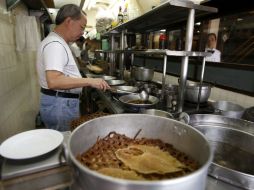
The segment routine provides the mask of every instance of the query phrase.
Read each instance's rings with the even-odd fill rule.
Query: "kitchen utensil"
[[[149,97],[147,101],[146,102],[142,100],[141,99],[139,94],[127,94],[129,95],[124,95],[119,98],[119,101],[122,102],[125,106],[129,107],[140,108],[144,108],[151,107],[155,105],[159,102],[159,99],[157,97],[149,95]],[[140,103],[130,103],[134,101],[140,101]]]
[[[213,162],[209,169],[209,174],[217,179],[218,179],[245,189],[254,189],[254,167],[253,163],[254,155],[254,123],[238,119],[236,119],[218,115],[200,114],[195,114],[190,116],[190,125],[201,131],[205,135],[213,149],[215,154],[214,157]]]
[[[237,104],[231,102],[225,101],[215,101],[217,102],[212,102],[212,105],[215,110],[215,114],[216,113],[229,117],[234,118],[239,118],[237,119],[241,118],[245,110],[246,109],[241,106]]]
[[[107,83],[111,86],[121,85],[125,84],[125,81],[123,80],[108,80]]]
[[[134,86],[115,86],[111,88],[113,88],[119,90],[125,91],[131,93],[133,93],[138,91],[138,87]]]
[[[38,156],[43,155],[53,150],[59,146],[62,143],[63,139],[63,134],[55,130],[49,129],[35,129],[37,130],[32,130],[20,133],[9,138],[1,144],[0,149],[0,153],[3,157],[11,159],[26,159],[33,158]]]
[[[110,89],[112,93],[118,94],[121,95],[125,94],[134,93],[138,91],[138,88],[133,86],[115,86]]]
[[[82,189],[87,189],[110,190],[114,189],[135,190],[169,190],[188,190],[192,189],[199,190],[204,190],[206,185],[207,171],[212,159],[212,152],[206,139],[200,132],[189,126],[180,122],[167,118],[144,114],[116,114],[118,115],[107,116],[88,121],[77,128],[72,133],[68,145],[69,157],[72,163],[74,178],[74,179]],[[160,181],[142,181],[124,180],[103,175],[95,171],[93,171],[80,163],[76,158],[77,155],[87,150],[96,143],[98,137],[103,138],[111,132],[114,131],[120,134],[124,134],[132,139],[136,134],[139,129],[142,129],[137,138],[142,138],[142,137],[162,140],[163,142],[172,144],[175,148],[187,154],[200,164],[200,168],[186,176]]]
[[[139,93],[141,100],[146,102],[149,98],[149,94],[144,90],[143,90]]]
[[[131,93],[131,92],[124,90],[117,89],[111,88],[110,91],[114,93]]]
[[[199,83],[194,83],[190,84],[187,84],[185,92],[185,100],[190,101],[188,102],[198,103],[198,97],[200,85]],[[203,83],[201,89],[200,99],[200,103],[202,103],[207,102],[210,96],[211,92],[211,86],[208,84]]]
[[[142,81],[151,81],[153,78],[154,74],[154,70],[152,69],[147,68],[143,67],[132,67],[131,74],[131,76],[135,78],[135,80]]]
[[[114,76],[110,76],[104,75],[98,78],[101,78],[107,81],[110,80],[115,80],[117,78]]]

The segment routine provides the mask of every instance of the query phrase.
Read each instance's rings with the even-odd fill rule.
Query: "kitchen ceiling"
[[[142,14],[152,9],[153,6],[159,5],[161,0],[44,0],[47,5],[47,1],[51,1],[54,6],[55,7],[49,7],[49,9],[48,10],[51,16],[52,20],[54,20],[58,10],[60,7],[66,4],[72,3],[78,5],[79,7],[82,2],[83,4],[83,10],[87,13],[88,17],[87,29],[89,30],[95,27],[96,23],[95,17],[99,9],[99,8],[108,9],[114,9],[114,16],[116,17],[117,16],[118,6],[116,5],[122,4],[122,5],[126,2],[131,3],[135,3]]]
[[[53,7],[48,7],[54,9],[48,9],[48,10],[51,15],[52,20],[54,20],[57,12],[60,7],[66,4],[72,3],[78,5],[79,7],[82,3],[83,5],[83,10],[87,13],[88,17],[87,29],[89,30],[93,28],[95,28],[96,22],[96,17],[97,13],[100,8],[107,9],[111,9],[114,17],[117,17],[119,4],[123,6],[126,3],[128,3],[130,8],[130,4],[136,4],[135,5],[136,10],[137,9],[139,14],[143,14],[148,11],[152,9],[153,6],[156,6],[163,2],[168,1],[166,0],[44,0],[46,4],[49,2],[55,6]],[[192,0],[198,3],[203,0]]]

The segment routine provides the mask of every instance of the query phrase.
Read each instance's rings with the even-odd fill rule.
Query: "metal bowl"
[[[209,142],[215,154],[214,157],[213,162],[209,169],[209,174],[216,178],[237,186],[247,189],[254,189],[254,167],[253,162],[254,148],[254,123],[238,119],[235,119],[217,115],[201,114],[195,114],[190,116],[190,125],[194,127],[200,131],[205,135]]]
[[[198,103],[198,99],[199,91],[200,88],[199,83],[192,83],[194,84],[189,84],[186,86],[185,95],[185,100],[190,101],[188,102]],[[207,102],[210,96],[211,92],[211,86],[208,84],[202,84],[201,91],[200,99],[200,103],[202,103]]]
[[[233,102],[223,101],[215,101],[217,102],[212,102],[212,106],[214,107],[215,111],[216,112],[222,115],[233,118],[239,118],[237,119],[241,118],[245,110],[245,108],[237,104],[231,103]]]
[[[139,94],[127,94],[129,95],[124,95],[119,98],[119,101],[123,103],[126,106],[131,107],[144,108],[153,106],[159,102],[159,99],[157,97],[149,95],[149,97],[147,101],[147,103],[142,103],[138,104],[134,103],[130,103],[130,101],[141,100],[141,98]]]
[[[139,81],[151,81],[153,78],[154,74],[154,70],[152,69],[147,68],[143,67],[133,67],[131,73],[132,71],[132,77],[134,76],[135,79]]]

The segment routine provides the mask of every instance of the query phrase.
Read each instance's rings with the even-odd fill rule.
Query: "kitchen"
[[[36,68],[35,70],[36,55],[34,51],[15,51],[16,48],[15,43],[15,24],[14,17],[19,14],[28,15],[28,10],[25,4],[21,3],[14,9],[11,12],[6,10],[5,1],[1,1],[1,66],[1,78],[2,76],[1,82],[2,86],[1,95],[2,107],[3,107],[1,115],[1,134],[0,132],[2,142],[9,137],[18,133],[29,130],[34,129],[35,119],[39,109],[39,86],[37,81]],[[234,92],[230,90],[226,90],[222,88],[214,87],[212,89],[210,99],[217,100],[224,100],[233,102],[245,107],[246,108],[253,106],[253,92],[245,93]],[[154,81],[161,81],[161,73],[157,72],[154,76]],[[169,82],[177,83],[177,77],[167,76]],[[253,85],[251,77],[246,79]],[[249,72],[253,71],[253,67],[250,66]],[[142,57],[138,57],[141,63],[142,61]],[[229,68],[223,68],[221,72]],[[205,76],[210,73],[206,71]],[[233,70],[232,72],[236,73],[237,71]],[[245,75],[249,77],[249,74]]]

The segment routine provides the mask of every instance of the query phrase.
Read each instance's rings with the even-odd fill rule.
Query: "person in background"
[[[77,6],[73,4],[68,4],[61,7],[56,16],[56,26],[53,32],[50,33],[41,43],[37,52],[37,69],[39,82],[41,87],[40,110],[41,118],[47,128],[62,131],[66,131],[70,130],[70,122],[75,119],[79,118],[80,115],[79,110],[79,99],[82,88],[87,86],[103,90],[110,89],[109,85],[102,79],[82,78],[69,46],[69,43],[74,42],[82,36],[87,23],[87,18],[85,13]]]
[[[86,39],[83,44],[83,48],[81,52],[81,59],[82,61],[85,65],[89,63],[89,60],[88,51],[90,47],[91,46],[87,43]]]
[[[83,47],[85,42],[85,38],[83,36],[79,36],[81,37],[74,42],[76,43],[71,44],[71,46],[70,47],[75,57],[76,58],[79,65],[80,66],[85,66],[85,63],[83,61],[81,56],[82,52],[84,49]]]
[[[220,51],[216,49],[216,46],[217,38],[215,33],[209,33],[208,36],[207,42],[207,46],[205,50],[207,52],[211,52],[212,54],[211,56],[207,56],[206,59],[206,61],[213,62],[220,62],[221,60],[221,53]]]

